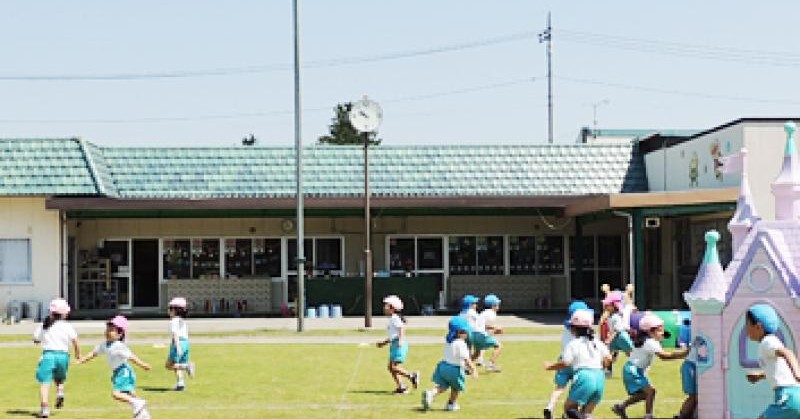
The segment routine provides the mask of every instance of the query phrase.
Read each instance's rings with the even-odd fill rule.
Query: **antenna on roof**
[[[552,93],[552,64],[551,60],[552,40],[552,36],[551,15],[548,11],[547,26],[545,30],[538,34],[540,44],[541,43],[546,43],[547,64],[548,70],[547,69],[548,85],[548,143],[553,144],[553,116]]]
[[[243,146],[254,146],[257,142],[257,140],[252,133],[247,137],[242,138],[242,142],[241,140]]]

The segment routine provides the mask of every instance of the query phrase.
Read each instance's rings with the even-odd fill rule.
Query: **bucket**
[[[327,305],[320,305],[318,309],[318,314],[319,318],[328,318],[329,316],[329,306]]]
[[[22,316],[22,305],[20,301],[16,300],[13,300],[8,303],[7,315],[13,322],[20,319]]]
[[[309,318],[316,318],[316,310],[314,307],[310,307],[306,309],[306,317]]]
[[[38,319],[40,308],[40,302],[33,300],[29,301],[25,301],[22,306],[23,308],[22,318],[37,321]]]
[[[331,317],[334,318],[341,318],[342,316],[342,310],[341,305],[332,305],[331,308]]]

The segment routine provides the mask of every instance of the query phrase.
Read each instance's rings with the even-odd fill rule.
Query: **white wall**
[[[743,143],[744,124],[738,124],[667,148],[649,153],[645,157],[649,191],[683,191],[697,189],[724,188],[739,186],[740,175],[722,174],[718,176],[715,166],[714,157],[711,150],[717,151],[717,155],[727,155],[738,152],[741,148]]]
[[[5,314],[9,300],[15,300],[25,301],[30,300],[37,300],[47,304],[51,299],[59,295],[59,285],[61,280],[59,263],[61,249],[59,211],[45,209],[45,198],[36,197],[34,198],[0,198],[0,238],[9,239],[31,239],[31,248],[32,282],[27,284],[8,284],[0,283],[0,313]]]
[[[744,128],[745,136],[745,146],[748,151],[748,175],[751,191],[758,214],[765,220],[774,220],[774,196],[772,192],[771,185],[781,171],[786,140],[786,135],[783,128],[784,122],[770,123],[747,124]],[[795,146],[800,145],[795,134]]]

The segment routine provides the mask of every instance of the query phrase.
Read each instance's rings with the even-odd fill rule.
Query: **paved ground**
[[[297,331],[297,318],[189,318],[189,325],[192,333],[244,332],[262,330],[274,330]],[[304,319],[304,330],[351,330],[355,332],[364,328],[364,317],[344,317],[332,319]],[[559,317],[551,314],[526,317],[511,315],[498,315],[498,323],[506,328],[537,327],[558,325],[563,320]],[[130,320],[130,330],[136,333],[167,333],[169,318]],[[441,329],[446,327],[449,316],[407,316],[408,327],[419,329]],[[104,321],[96,320],[80,320],[71,322],[79,334],[98,334],[104,331]],[[23,335],[32,333],[35,324],[29,321],[12,325],[0,324],[0,335]],[[383,330],[386,326],[386,316],[375,316],[372,320],[372,330]]]
[[[367,345],[375,343],[379,339],[373,334],[364,334],[364,330],[385,330],[386,317],[374,317],[371,329],[364,328],[364,317],[350,317],[331,319],[304,319],[304,330],[313,331],[337,331],[336,335],[322,336],[318,332],[313,335],[294,334],[242,336],[249,332],[268,330],[292,332],[297,331],[297,318],[286,318],[190,319],[190,333],[202,334],[215,333],[228,334],[223,336],[192,336],[192,343],[229,344],[247,343],[268,344],[301,343],[316,344],[334,343]],[[502,337],[503,341],[554,341],[560,339],[560,320],[553,315],[525,317],[509,315],[500,315],[497,322],[505,328],[525,328],[538,327],[553,328],[553,334],[509,334]],[[168,319],[130,320],[130,343],[161,345],[167,342]],[[409,327],[417,329],[436,329],[445,330],[449,316],[411,316],[407,318]],[[71,321],[80,335],[95,335],[84,339],[84,343],[93,343],[103,331],[105,326],[103,321],[91,320]],[[32,333],[36,325],[31,322],[23,322],[12,325],[0,325],[0,335],[13,335],[24,336]],[[437,343],[441,341],[441,336],[409,336],[410,343]],[[1,342],[0,347],[16,347],[32,345],[29,340]],[[152,334],[164,334],[163,338],[153,337]],[[137,339],[136,334],[147,335]]]

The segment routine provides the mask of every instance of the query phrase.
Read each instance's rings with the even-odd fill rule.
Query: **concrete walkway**
[[[373,328],[364,328],[364,317],[350,317],[331,319],[304,319],[304,330],[317,332],[312,335],[297,333],[297,320],[293,318],[189,319],[190,334],[220,334],[220,336],[191,336],[192,343],[207,344],[343,344],[372,345],[381,338],[363,331],[384,331],[388,320],[383,316],[373,318]],[[552,329],[552,333],[538,334],[507,334],[500,337],[504,341],[560,341],[561,326],[554,323],[554,316],[530,318],[507,315],[500,315],[497,323],[506,329],[521,328],[539,328]],[[168,336],[168,319],[130,320],[129,344],[166,345]],[[415,329],[442,330],[442,335],[409,336],[409,342],[413,344],[441,343],[450,316],[413,316],[407,318],[409,328]],[[12,325],[0,325],[0,335],[19,336],[20,340],[0,342],[0,347],[24,347],[33,345],[26,337],[31,335],[37,324],[30,322],[23,322]],[[105,328],[105,321],[87,320],[71,322],[79,334],[85,336],[81,343],[96,344]],[[275,336],[246,334],[266,331],[285,332]],[[319,331],[332,331],[330,335],[320,334]],[[163,333],[163,337],[154,336]]]
[[[189,317],[188,322],[191,333],[228,333],[232,334],[268,330],[297,331],[297,318],[193,318]],[[364,329],[364,317],[342,317],[344,318],[304,319],[304,330],[351,330],[355,332]],[[498,315],[497,324],[505,328],[557,327],[563,319],[549,314],[529,317],[522,317],[514,315]],[[169,318],[162,319],[150,319],[130,320],[130,331],[134,334],[168,333]],[[407,327],[414,329],[445,329],[450,316],[407,316]],[[98,320],[79,320],[70,322],[79,334],[101,334],[105,328],[105,322]],[[36,326],[34,322],[26,321],[10,325],[0,324],[0,335],[31,335]],[[373,316],[371,330],[384,330],[387,323],[387,316]]]

